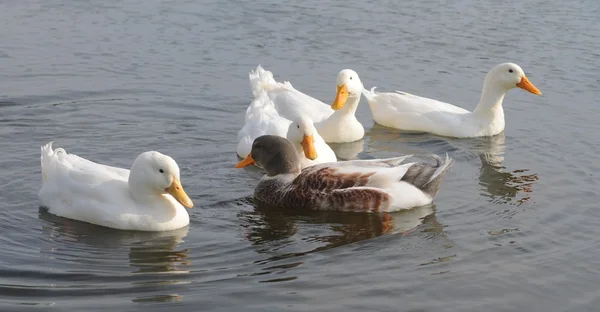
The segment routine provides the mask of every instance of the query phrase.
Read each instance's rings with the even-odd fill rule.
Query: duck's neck
[[[285,147],[286,149],[279,151],[266,163],[262,164],[262,165],[265,170],[268,177],[274,177],[280,175],[292,174],[295,175],[299,174],[301,170],[301,167],[298,155],[293,143]]]
[[[483,87],[481,97],[479,103],[473,112],[474,115],[483,118],[487,119],[504,118],[502,103],[505,95],[507,91],[503,88],[495,84],[491,83],[486,80]]]
[[[165,210],[164,206],[172,206],[170,200],[168,199],[159,192],[157,192],[147,187],[143,180],[130,173],[130,176],[128,182],[129,189],[132,196],[136,203],[138,203],[146,209],[151,209],[156,206],[161,211]]]
[[[331,143],[336,142],[349,142],[361,139],[364,135],[364,129],[361,123],[357,119],[355,115],[360,99],[360,94],[349,97],[345,105],[339,110],[335,111],[328,117],[314,124],[317,130],[325,142]]]
[[[332,116],[343,117],[355,117],[355,113],[357,109],[358,105],[360,101],[361,94],[359,93],[360,94],[350,95],[348,98],[345,105],[340,109],[336,111],[332,114]]]
[[[296,127],[294,123],[292,123],[288,129],[286,136],[287,139],[292,143],[299,158],[304,157],[303,150],[301,143],[301,140],[297,137],[298,135],[297,130],[294,128]],[[294,166],[292,164],[292,166],[290,168]]]
[[[294,160],[289,160],[285,159],[277,163],[274,163],[269,166],[268,169],[265,168],[267,172],[267,176],[274,177],[280,175],[285,175],[289,174],[293,175],[297,175],[300,173],[301,169],[300,163],[296,154]]]

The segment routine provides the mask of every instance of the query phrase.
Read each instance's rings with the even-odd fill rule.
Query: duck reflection
[[[238,216],[246,230],[246,238],[256,247],[255,251],[268,257],[254,262],[260,269],[244,276],[256,276],[261,278],[260,283],[269,283],[282,282],[297,279],[296,270],[291,270],[304,264],[301,256],[342,246],[388,234],[397,235],[401,237],[417,231],[424,233],[424,239],[431,240],[440,235],[444,241],[443,227],[435,219],[435,207],[430,205],[392,213],[369,214],[327,211],[294,210],[282,207],[275,207],[251,200],[254,210],[240,212]]]
[[[327,143],[332,149],[336,155],[339,160],[352,160],[358,158],[358,156],[364,149],[364,139],[353,142],[341,143]]]
[[[370,141],[370,146],[376,151],[391,152],[395,155],[402,154],[413,154],[434,153],[439,154],[454,152],[454,158],[460,161],[461,153],[469,155],[477,155],[481,162],[481,167],[479,175],[479,184],[482,188],[482,195],[489,198],[490,202],[501,204],[509,204],[520,205],[531,200],[532,186],[538,179],[537,174],[528,173],[528,169],[521,169],[508,171],[504,165],[505,137],[504,132],[492,137],[471,138],[467,139],[445,138],[425,133],[417,133],[403,132],[399,130],[376,125],[365,134]]]
[[[191,264],[187,258],[189,249],[177,249],[178,245],[183,242],[183,238],[188,235],[189,227],[167,232],[148,232],[115,230],[86,223],[59,217],[49,213],[46,208],[40,207],[39,212],[39,218],[47,222],[42,228],[51,236],[53,246],[42,251],[52,252],[57,248],[67,250],[73,249],[72,257],[74,262],[86,263],[99,254],[106,257],[107,264],[111,262],[120,267],[120,263],[115,263],[121,254],[119,250],[128,248],[129,266],[133,268],[132,274],[147,273],[185,273],[189,272],[181,268]],[[115,254],[115,258],[110,257]]]
[[[386,234],[395,234],[406,235],[425,222],[429,224],[428,228],[439,233],[444,229],[436,222],[434,205],[430,205],[392,213],[368,214],[327,211],[294,210],[282,207],[274,207],[254,200],[254,211],[241,211],[238,216],[246,225],[246,238],[255,245],[268,246],[268,248],[258,250],[258,252],[271,252],[290,244],[290,239],[302,230],[308,231],[308,235],[298,235],[301,242],[297,242],[293,245],[309,244],[308,251],[288,254],[290,256],[296,256],[307,253],[329,249],[380,236]],[[315,242],[318,246],[314,247]]]
[[[384,127],[374,123],[374,126],[365,133],[365,139],[369,139],[369,152],[378,152],[381,158],[408,154],[417,155],[425,153],[436,153],[440,154],[449,150],[448,142],[443,138],[424,133],[407,132],[396,129]]]
[[[468,141],[468,148],[479,156],[482,164],[479,177],[479,184],[484,190],[482,195],[488,197],[491,202],[502,204],[509,204],[520,205],[531,200],[532,186],[540,178],[534,173],[528,173],[529,169],[520,169],[508,171],[504,165],[505,135],[506,134],[502,133],[493,137],[476,138]]]

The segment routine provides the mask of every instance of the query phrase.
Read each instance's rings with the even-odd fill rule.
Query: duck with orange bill
[[[428,98],[422,97],[399,91],[392,93],[375,93],[373,87],[370,91],[365,89],[363,93],[369,103],[375,122],[383,126],[404,130],[419,132],[426,132],[442,136],[463,138],[470,137],[493,136],[502,132],[505,127],[504,111],[502,106],[504,97],[508,91],[514,88],[519,88],[537,95],[541,95],[540,91],[530,82],[521,67],[513,63],[503,63],[492,68],[485,77],[480,100],[478,105],[472,112],[454,105]]]
[[[363,90],[363,86],[356,72],[346,69],[339,72],[337,76],[337,90],[335,99],[331,105],[326,104],[297,90],[288,81],[281,83],[275,81],[271,72],[263,69],[259,64],[257,69],[249,74],[252,91],[255,97],[265,93],[274,104],[275,109],[279,115],[290,120],[299,115],[305,116],[312,120],[318,132],[327,143],[340,143],[357,141],[364,137],[364,128],[355,115]]]
[[[98,164],[73,154],[69,154],[62,148],[53,149],[51,142],[41,147],[41,156],[42,186],[38,194],[43,206],[47,208],[49,212],[58,216],[121,230],[156,231],[165,231],[178,229],[189,225],[189,215],[185,208],[193,208],[193,203],[184,190],[180,180],[180,171],[176,162],[170,157],[155,151],[144,152],[136,158],[130,170]]]
[[[304,116],[296,115],[293,120],[289,120],[280,116],[274,108],[273,103],[265,93],[263,93],[255,98],[247,109],[247,114],[244,127],[238,132],[238,144],[236,150],[237,154],[242,158],[250,154],[252,143],[256,138],[266,134],[275,135],[287,138],[293,143],[303,168],[317,164],[337,161],[335,153],[323,139],[310,119]]]
[[[407,209],[430,204],[438,193],[442,180],[453,162],[447,155],[444,161],[436,155],[431,155],[437,163],[433,164],[421,162],[404,162],[413,156],[407,156],[383,159],[342,161],[338,162],[321,164],[302,169],[293,144],[288,140],[278,136],[266,135],[258,138],[253,142],[251,153],[236,165],[237,169],[256,164],[265,169],[266,174],[259,182],[254,192],[255,199],[274,206],[283,206],[294,209],[334,210],[356,212],[386,212]]]

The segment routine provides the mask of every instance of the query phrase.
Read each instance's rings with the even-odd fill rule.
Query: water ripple
[[[335,3],[312,0],[284,3],[271,0],[237,1],[78,2],[32,0],[0,3],[0,80],[0,189],[0,244],[3,256],[0,260],[0,311],[27,310],[36,306],[46,311],[113,310],[189,310],[306,311],[447,311],[588,310],[598,305],[598,196],[600,148],[598,116],[598,35],[597,2],[574,3],[548,2],[484,3],[469,0],[439,5],[436,1]],[[290,211],[253,202],[252,192],[263,170],[236,170],[235,139],[251,96],[247,75],[258,63],[273,71],[278,80],[290,80],[294,87],[329,103],[335,97],[334,77],[342,68],[356,69],[366,87],[378,86],[383,90],[401,90],[457,104],[471,110],[479,100],[483,77],[495,63],[516,61],[545,95],[539,98],[520,90],[511,90],[503,100],[507,126],[505,132],[492,138],[456,139],[399,131],[375,125],[364,99],[356,112],[367,133],[363,141],[331,146],[341,159],[368,159],[408,154],[427,160],[427,154],[448,155],[456,160],[433,205],[394,214],[355,215],[327,212]],[[190,227],[167,233],[122,232],[56,217],[39,208],[36,193],[40,186],[39,146],[50,141],[90,160],[128,168],[139,152],[156,149],[175,158],[181,169],[183,183],[197,206],[190,211]]]

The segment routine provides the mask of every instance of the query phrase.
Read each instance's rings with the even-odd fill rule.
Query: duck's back
[[[279,116],[273,105],[273,102],[268,98],[267,94],[263,93],[253,100],[248,109],[246,114],[245,123],[238,133],[238,144],[236,148],[237,154],[241,157],[245,157],[250,153],[252,144],[255,139],[260,136],[270,134],[285,137],[291,121]]]
[[[387,159],[363,160],[348,161],[318,165],[303,169],[301,173],[296,176],[291,174],[272,177],[264,177],[257,188],[255,194],[258,199],[272,205],[279,205],[299,209],[334,210],[360,212],[384,212],[405,209],[430,204],[439,189],[439,184],[452,161],[448,158],[444,162],[436,156],[436,165],[430,165],[419,163],[403,163],[409,156]]]
[[[134,205],[128,190],[128,184],[129,170],[98,164],[72,154],[68,154],[62,149],[52,150],[52,144],[50,143],[42,147],[41,163],[43,183],[38,195],[43,205],[52,213],[59,216],[106,226],[110,226],[120,220],[115,220],[116,216],[120,215],[128,205]]]
[[[367,99],[373,115],[374,120],[381,125],[409,131],[417,131],[428,132],[443,135],[450,135],[452,131],[463,124],[465,120],[471,113],[467,110],[451,104],[428,98],[418,96],[402,92],[390,93],[376,93],[365,90],[363,93]]]
[[[393,198],[384,190],[376,186],[381,183],[388,184],[381,179],[377,180],[372,179],[377,172],[388,168],[373,166],[360,166],[360,160],[357,166],[350,165],[358,161],[350,161],[317,165],[303,169],[301,173],[296,176],[291,174],[272,177],[264,176],[255,191],[255,198],[272,205],[279,205],[297,209],[336,210],[342,211],[369,212],[387,211],[393,202]]]
[[[330,116],[334,111],[326,104],[293,88],[289,85],[284,87],[282,86],[269,90],[268,94],[270,99],[274,102],[275,108],[280,115],[288,119],[292,119],[299,114],[301,114],[309,118],[314,122],[318,122]]]
[[[314,122],[318,122],[332,114],[333,110],[326,104],[295,89],[290,82],[276,82],[271,71],[263,69],[259,64],[256,70],[250,72],[249,77],[251,88],[256,99],[265,94],[274,103],[274,107],[279,115],[287,119],[292,120],[299,114],[309,117]]]

